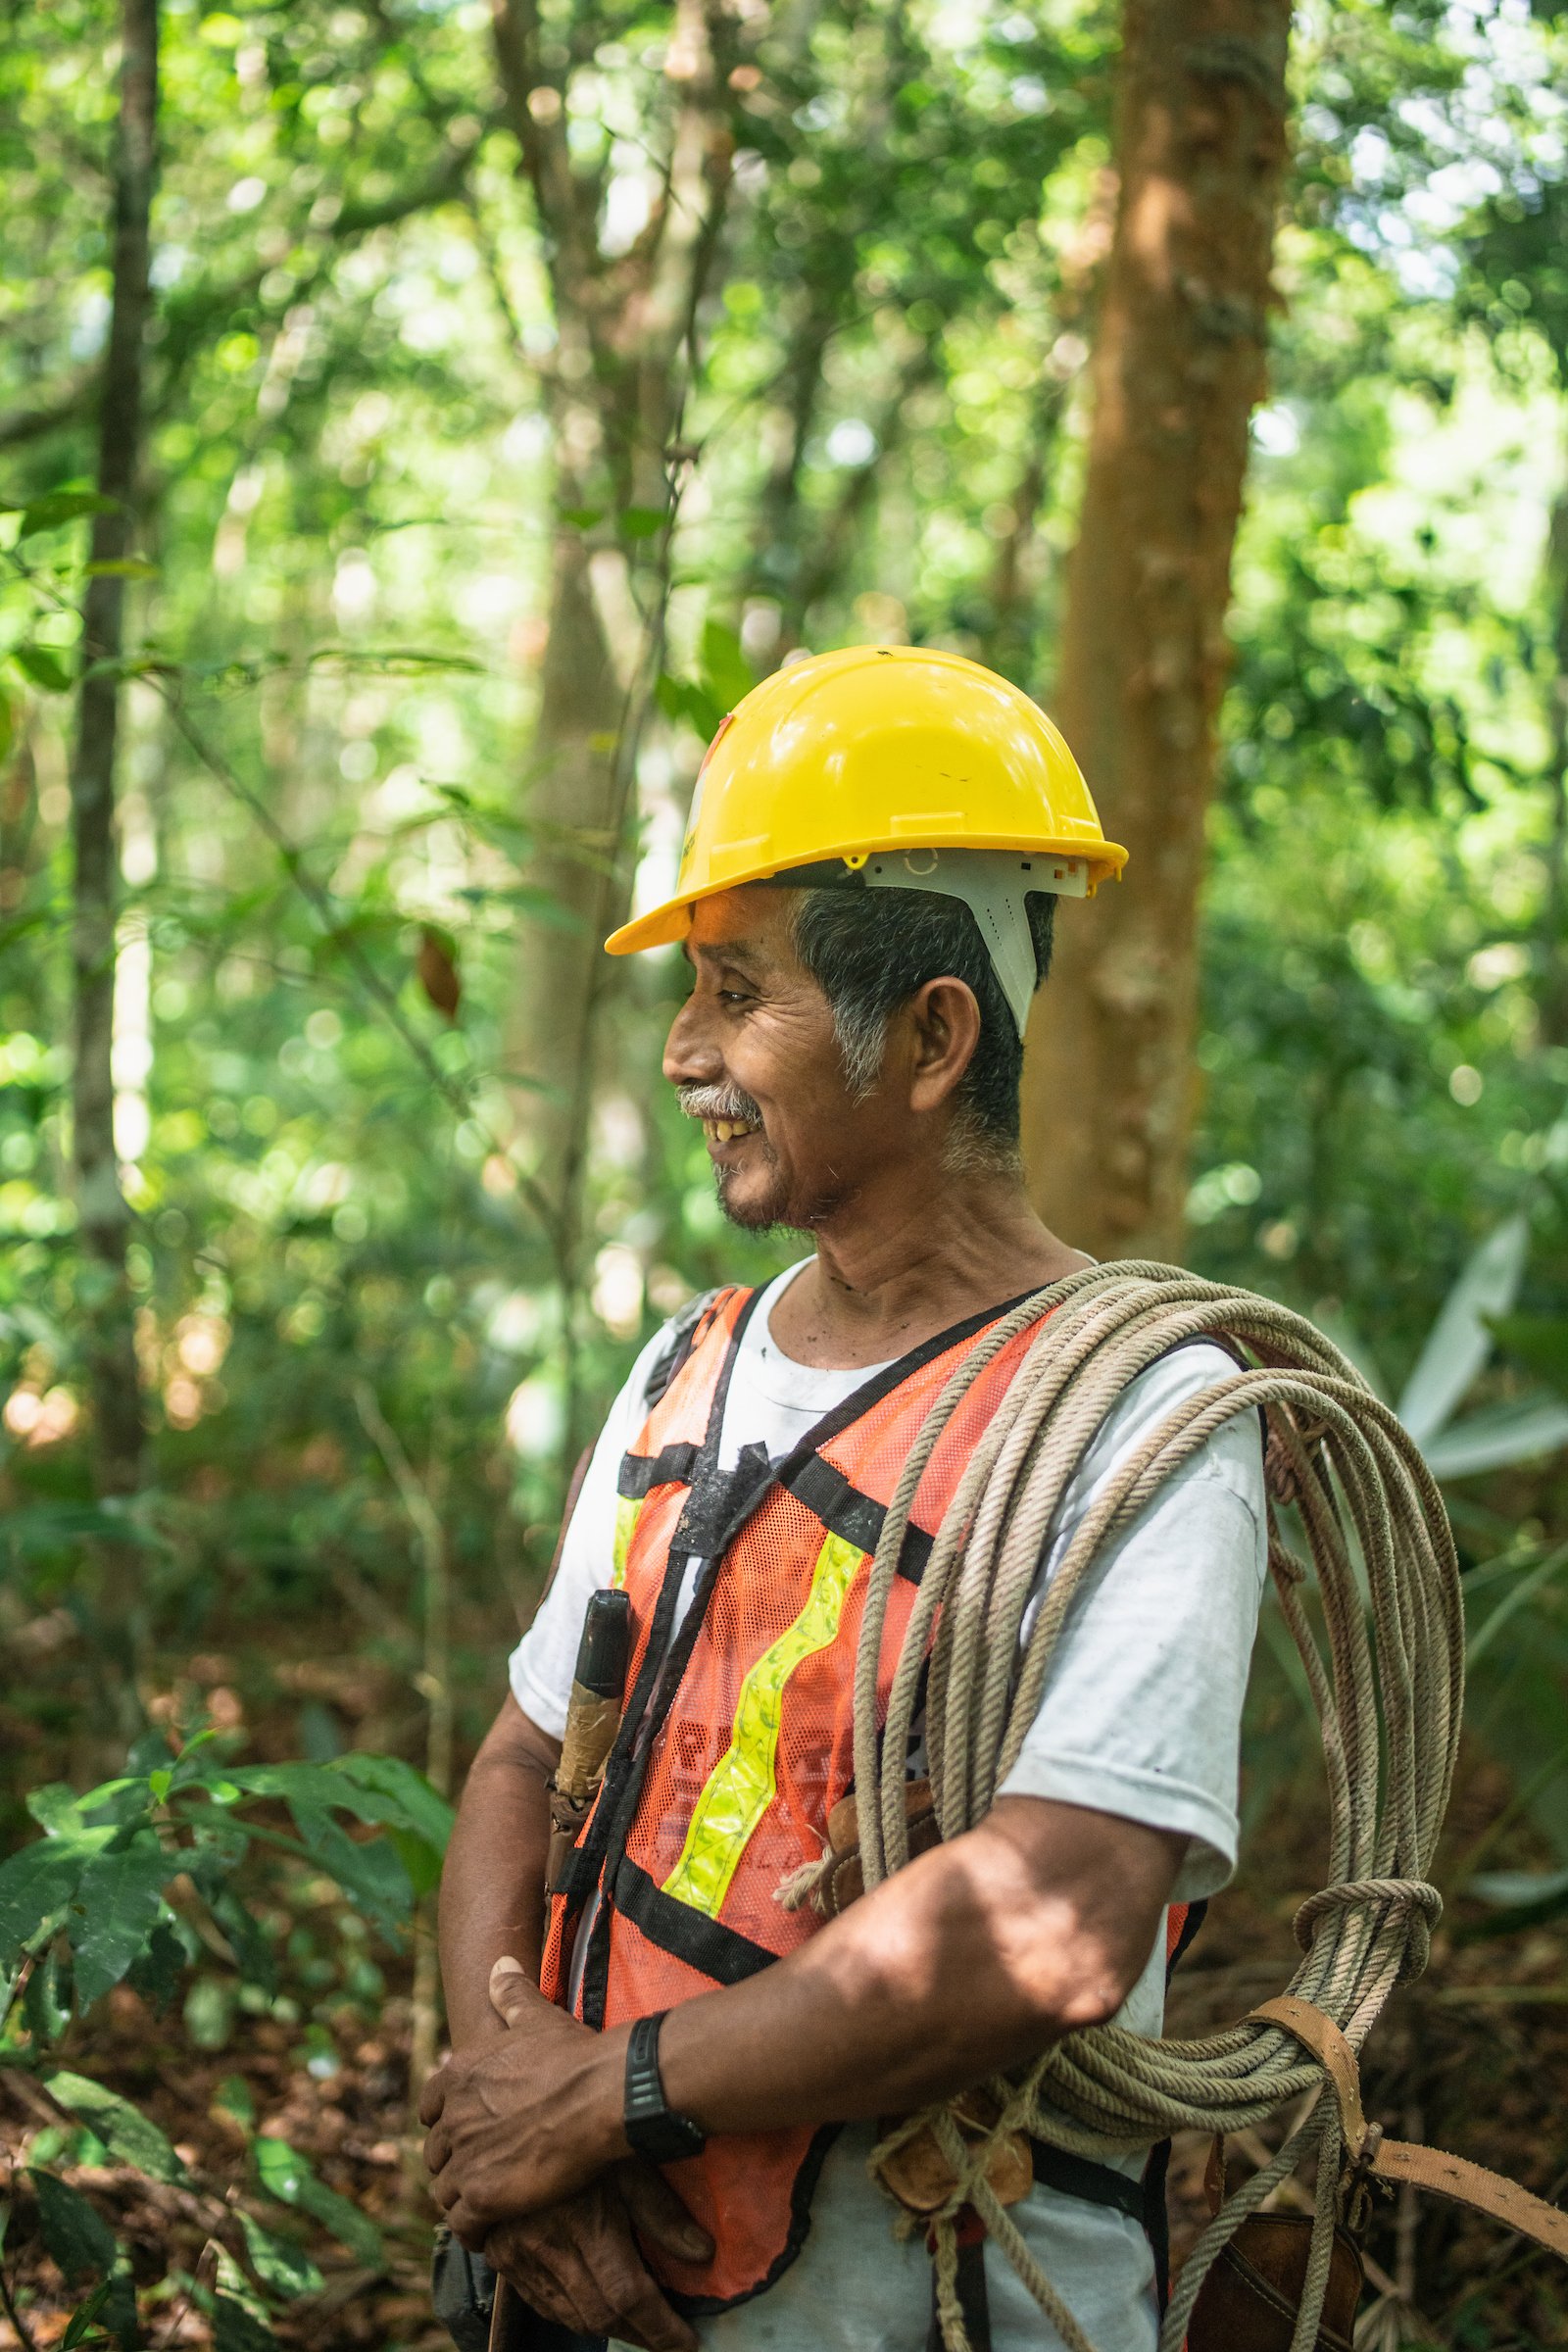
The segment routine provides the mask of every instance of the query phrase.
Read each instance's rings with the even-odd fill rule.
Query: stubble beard
[[[775,1153],[763,1138],[763,1151],[772,1180],[761,1196],[739,1201],[732,1197],[738,1170],[721,1167],[715,1168],[715,1189],[718,1205],[727,1222],[740,1230],[760,1234],[781,1229],[813,1234],[844,1206],[855,1189],[832,1174],[814,1193],[791,1198],[779,1174]]]
[[[760,1104],[740,1088],[723,1086],[681,1086],[676,1090],[682,1110],[691,1117],[742,1118],[755,1126],[769,1180],[760,1196],[746,1200],[733,1198],[739,1170],[714,1163],[715,1197],[722,1216],[738,1230],[760,1234],[781,1228],[803,1232],[813,1232],[847,1201],[853,1189],[832,1170],[815,1192],[792,1199],[780,1171],[776,1152],[765,1133]]]

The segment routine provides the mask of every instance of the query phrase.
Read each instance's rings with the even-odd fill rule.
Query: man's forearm
[[[773,1968],[669,2010],[659,2055],[665,2098],[711,2133],[764,2131],[909,2111],[1044,2053],[1062,2034],[1111,2016],[1144,1970],[1186,1842],[1181,1838],[1069,1805],[1004,1798],[983,1827],[916,1860]],[[463,2084],[453,2086],[456,2137],[483,2149],[478,2163],[463,2155],[453,2175],[466,2199],[461,2218],[535,2210],[576,2187],[626,2152],[622,2124],[626,2025],[596,2034],[546,2009],[519,1971],[496,1992],[516,2034],[496,2059],[502,2074],[469,2118]]]
[[[661,2062],[667,2099],[712,2132],[766,2129],[906,2111],[1040,2054],[1063,2034],[1112,2015],[1147,1961],[1184,1842],[1071,1808],[1051,1808],[1058,1835],[1087,1851],[1100,1839],[1120,1849],[1120,1865],[1098,1909],[1084,1900],[1082,1853],[1062,1852],[1062,1894],[1055,1896],[1033,1855],[1008,1834],[1008,1814],[1019,1804],[1029,1832],[1043,1808],[1028,1799],[1004,1801],[983,1831],[922,1858],[831,1925],[778,1968],[671,2011],[662,2034]]]
[[[548,1782],[558,1748],[509,1698],[477,1756],[465,1788],[444,1866],[439,1911],[440,1957],[449,2027],[454,2050],[505,2030],[487,1994],[491,1967],[501,1954],[514,1954],[537,1980],[542,1932],[543,1892],[550,1836]]]

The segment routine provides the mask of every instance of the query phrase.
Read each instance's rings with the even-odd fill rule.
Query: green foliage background
[[[27,1786],[105,1779],[148,1704],[173,1732],[199,1719],[192,1655],[221,1651],[270,1750],[328,1759],[366,1739],[427,1762],[430,1588],[398,1461],[439,1513],[455,1643],[443,1687],[466,1740],[482,1727],[552,1543],[565,1467],[644,1336],[696,1289],[782,1265],[801,1246],[723,1230],[701,1148],[663,1099],[657,1053],[681,979],[674,958],[645,958],[616,982],[591,1131],[586,1275],[564,1296],[535,1210],[510,1022],[518,927],[560,919],[529,886],[531,766],[552,534],[626,560],[627,624],[665,630],[664,677],[636,750],[646,896],[669,873],[704,735],[742,689],[790,648],[906,637],[992,659],[1046,701],[1083,449],[1094,280],[1108,219],[1110,12],[1092,2],[735,11],[754,63],[732,78],[741,191],[699,312],[666,575],[653,562],[671,515],[628,504],[612,451],[588,506],[555,513],[549,256],[499,103],[481,5],[168,6],[148,463],[134,565],[117,1060],[141,1358],[155,1433],[150,1489],[118,1514],[94,1502],[81,1438],[80,1260],[67,1172],[70,699],[91,471],[91,381],[107,318],[106,144],[115,102],[112,13],[97,0],[11,10],[0,54],[0,1630],[18,1669],[3,1701],[15,1836]],[[1483,1411],[1568,1387],[1559,1337],[1568,1306],[1568,963],[1563,800],[1568,303],[1563,23],[1553,7],[1310,2],[1298,22],[1296,156],[1280,236],[1273,393],[1255,423],[1207,896],[1191,1261],[1317,1315],[1398,1391],[1460,1270],[1505,1217],[1529,1221],[1516,1311],[1468,1404]],[[1476,1724],[1518,1815],[1494,1860],[1548,1873],[1568,1865],[1560,1706],[1568,1641],[1555,1570],[1565,1494],[1552,1454],[1454,1483],[1461,1537],[1489,1609],[1532,1579],[1478,1671]],[[555,24],[573,157],[605,174],[604,245],[635,240],[665,115],[671,10],[612,0]],[[1254,1820],[1301,1753],[1287,1679],[1265,1644],[1254,1698]],[[289,1673],[323,1651],[354,1651],[395,1693],[365,1723]],[[456,1018],[432,1004],[420,954],[461,973]],[[51,2248],[93,2234],[59,2181]],[[23,2051],[48,2043],[40,1990]]]

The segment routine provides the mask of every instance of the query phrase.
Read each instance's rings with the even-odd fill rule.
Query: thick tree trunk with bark
[[[1194,1096],[1198,905],[1215,755],[1214,723],[1228,662],[1224,628],[1251,410],[1263,387],[1273,231],[1284,158],[1289,0],[1126,0],[1116,127],[1119,201],[1093,359],[1094,414],[1079,536],[1071,562],[1055,711],[1089,780],[1107,833],[1132,852],[1126,879],[1059,923],[1057,971],[1041,999],[1025,1073],[1025,1146],[1035,1192],[1048,1218],[1070,1242],[1103,1255],[1173,1255],[1180,1250]]]
[[[100,665],[117,662],[122,648],[124,575],[120,569],[131,543],[131,506],[140,457],[144,336],[149,305],[149,217],[155,168],[158,96],[158,0],[123,0],[121,87],[114,188],[115,216],[112,315],[101,395],[98,489],[113,505],[93,518],[90,573],[83,605],[83,666],[71,778],[74,879],[73,956],[74,1004],[74,1150],[81,1238],[87,1261],[82,1299],[97,1484],[102,1494],[129,1494],[140,1484],[143,1439],[126,1253],[129,1217],[120,1182],[114,1137],[113,1031],[118,890],[115,785],[121,696],[120,680]]]

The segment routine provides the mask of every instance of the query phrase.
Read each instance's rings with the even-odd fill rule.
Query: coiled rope
[[[908,1861],[904,1768],[929,1648],[924,1735],[941,1836],[953,1838],[985,1818],[1035,1716],[1051,1662],[1097,1555],[1226,1422],[1261,1407],[1267,1418],[1268,1567],[1320,1713],[1331,1817],[1327,1882],[1295,1915],[1301,1959],[1288,1989],[1332,2018],[1357,2051],[1395,1985],[1422,1972],[1442,1900],[1426,1877],[1447,1801],[1460,1725],[1464,1649],[1457,1563],[1443,1502],[1413,1441],[1338,1349],[1300,1317],[1263,1298],[1150,1262],[1090,1268],[1030,1298],[993,1327],[954,1375],[918,1434],[888,1513],[871,1568],[856,1679],[855,1770],[865,1887]],[[985,2179],[996,2140],[1018,2130],[1089,2158],[1147,2148],[1180,2129],[1221,2133],[1252,2127],[1325,2083],[1321,2065],[1280,2027],[1244,2022],[1199,2040],[1148,2039],[1111,2025],[1072,2033],[1020,2075],[987,2084],[1001,2111],[986,2137],[960,2134],[949,2105],[907,2120],[879,2145],[873,2166],[930,2126],[954,2175],[954,2190],[932,2220],[938,2310],[948,2352],[969,2352],[956,2289],[957,2221],[971,2206],[1070,2350],[1096,2352]],[[1255,1362],[1177,1407],[1116,1469],[1077,1527],[1020,1651],[1020,1634],[1049,1532],[1072,1476],[1105,1416],[1135,1377],[1177,1345],[1207,1337],[1238,1346]],[[1341,2126],[1335,2098],[1321,2095],[1271,2162],[1226,2202],[1186,2262],[1164,2318],[1159,2352],[1180,2352],[1202,2278],[1242,2219],[1307,2157],[1317,2158],[1316,2223],[1292,2352],[1314,2347],[1328,2278],[1341,2166]],[[974,1452],[938,1532],[901,1649],[880,1736],[876,1682],[887,1604],[918,1483],[944,1428],[989,1361],[1032,1323],[1040,1329]],[[1315,1640],[1301,1592],[1309,1568],[1282,1541],[1275,1502],[1297,1505],[1320,1597],[1327,1655]]]

